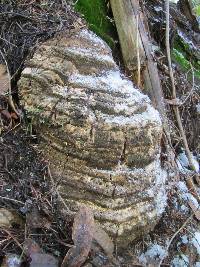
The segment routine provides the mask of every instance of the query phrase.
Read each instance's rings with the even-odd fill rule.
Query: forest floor
[[[0,143],[0,220],[7,210],[11,213],[6,215],[6,222],[0,222],[0,246],[1,250],[0,259],[0,264],[6,255],[15,255],[22,256],[23,262],[23,266],[29,266],[29,258],[24,252],[25,240],[30,239],[37,243],[42,251],[54,257],[59,259],[60,265],[68,250],[73,244],[71,236],[72,230],[72,222],[69,222],[63,213],[56,194],[53,192],[51,183],[49,182],[48,163],[44,155],[38,152],[37,145],[38,141],[35,135],[28,129],[27,124],[16,122],[12,128],[2,133]],[[162,266],[199,266],[195,263],[200,261],[199,254],[200,246],[198,216],[196,218],[189,204],[190,199],[195,202],[184,181],[177,179],[168,183],[168,204],[162,217],[156,226],[154,231],[133,243],[125,250],[118,250],[116,247],[115,256],[120,264],[119,266],[158,266],[159,261],[163,259]],[[98,263],[91,252],[87,262],[93,263],[93,266],[117,266],[108,262],[104,265]],[[106,254],[101,253],[106,259]],[[170,245],[168,243],[173,236]]]

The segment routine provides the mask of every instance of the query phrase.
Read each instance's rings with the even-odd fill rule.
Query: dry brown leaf
[[[109,257],[111,257],[113,254],[114,250],[114,246],[113,242],[106,232],[101,228],[101,226],[96,223],[95,222],[94,231],[94,235],[93,239],[97,242],[107,255]]]
[[[18,119],[18,115],[14,112],[11,112],[10,114],[12,119],[18,120],[16,119]]]
[[[79,211],[75,217],[72,231],[72,238],[74,242],[75,245],[80,245],[80,241],[85,241],[85,237],[87,237],[88,241],[93,238],[94,228],[94,218],[92,210],[86,207],[81,207]],[[90,236],[85,236],[88,234]],[[81,239],[83,240],[80,240]]]
[[[8,110],[4,109],[0,111],[1,115],[3,115],[3,117],[4,117],[8,120],[10,121],[12,117],[11,116],[10,112]]]
[[[187,177],[186,182],[188,188],[193,195],[195,195],[195,184],[194,186],[193,178],[190,176],[191,177]]]
[[[105,255],[109,261],[108,266],[120,266],[118,260],[113,256],[114,250],[114,244],[110,237],[109,236],[104,230],[98,223],[95,223],[94,228],[94,233],[93,240],[102,248],[105,253]],[[96,250],[95,245],[96,247],[96,245],[93,241],[92,248],[92,249]],[[101,256],[102,258],[102,255]],[[97,257],[98,259],[98,256]]]
[[[76,215],[74,219],[74,222],[72,232],[72,238],[74,242],[74,247],[70,248],[63,261],[61,267],[79,267],[84,263],[87,258],[91,248],[93,238],[94,228],[94,219],[92,211],[88,208],[86,207],[81,207],[79,211]]]
[[[8,91],[9,87],[9,77],[7,73],[6,66],[2,64],[0,64],[0,95],[2,95],[6,93]]]
[[[199,220],[200,222],[200,209],[196,207],[192,201],[189,201],[188,203],[190,207],[194,213],[194,214],[198,221]]]

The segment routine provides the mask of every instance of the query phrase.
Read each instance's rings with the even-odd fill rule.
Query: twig
[[[168,64],[172,86],[172,98],[176,100],[176,90],[174,78],[171,61],[170,45],[169,38],[169,29],[170,31],[169,22],[169,0],[166,0],[165,4],[166,4],[166,45],[166,50],[167,54]],[[187,140],[183,127],[181,120],[181,118],[178,106],[173,106],[174,111],[176,118],[178,126],[183,142],[188,159],[190,167],[193,171],[195,171],[195,167],[193,163],[191,153],[188,144]]]
[[[4,133],[2,137],[4,137],[9,133],[14,130],[19,126],[22,124],[20,123],[17,124],[12,128]]]
[[[170,131],[170,129],[163,99],[162,89],[161,87],[160,80],[157,67],[156,66],[154,60],[152,56],[152,51],[149,44],[150,42],[148,34],[144,26],[144,16],[139,12],[140,8],[139,1],[133,0],[131,0],[131,3],[132,7],[135,17],[139,16],[138,17],[138,29],[146,58],[146,73],[144,77],[145,80],[149,87],[151,98],[155,104],[157,109],[160,113],[162,119],[164,132],[165,132],[166,140],[166,147],[168,152],[169,158],[173,154],[172,149]],[[172,158],[169,160],[173,162]]]
[[[11,78],[12,80],[10,73],[7,61],[5,57],[3,52],[0,50],[0,53],[6,65],[8,77],[9,77],[9,87],[8,91],[9,89],[9,93],[8,100],[10,105],[14,112],[20,117],[20,115],[16,109],[12,98],[12,94],[11,83]]]
[[[192,218],[194,214],[195,213],[192,213],[183,224],[173,235],[170,240],[166,248],[166,251],[168,251],[170,246],[175,238],[180,232],[187,224]],[[165,258],[166,255],[164,255],[161,259],[159,263],[158,262],[158,267],[160,267],[162,263]]]
[[[27,20],[35,21],[36,22],[41,22],[39,23],[44,22],[50,22],[55,23],[55,21],[49,19],[45,20],[46,19],[40,19],[40,20],[30,16],[26,16],[26,15],[14,12],[4,12],[0,14],[0,16],[7,15],[11,14],[13,16],[17,16],[23,18]]]
[[[1,247],[4,242],[5,244],[5,242],[10,240],[12,238],[10,237],[9,237],[5,239],[0,241],[0,243]]]
[[[137,32],[136,38],[137,54],[137,68],[138,66],[137,71],[138,75],[137,79],[137,83],[138,87],[140,87],[141,79],[140,75],[141,67],[140,57],[139,44],[139,22],[138,13],[136,16],[136,20],[137,26],[136,24]]]
[[[18,47],[14,44],[1,37],[0,36],[0,40],[1,40],[17,48]]]
[[[19,242],[8,230],[4,229],[1,229],[8,234],[14,241],[21,249],[22,251],[23,249],[23,248],[21,244]]]
[[[0,196],[0,199],[5,200],[6,200],[20,204],[25,205],[23,204],[26,204],[21,201],[14,199],[6,197]]]

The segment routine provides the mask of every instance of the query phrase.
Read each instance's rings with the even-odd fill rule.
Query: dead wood
[[[124,62],[127,68],[131,71],[135,69],[139,49],[140,60],[143,77],[144,89],[150,97],[153,102],[155,107],[157,108],[161,115],[163,123],[163,127],[169,144],[170,146],[171,142],[169,132],[169,127],[166,114],[165,107],[159,75],[157,67],[156,62],[153,57],[153,52],[151,44],[150,36],[148,30],[145,26],[147,24],[145,20],[144,15],[140,8],[139,1],[128,0],[128,1],[115,0],[111,0],[111,5],[119,36],[121,47],[122,53],[124,58]],[[137,82],[137,75],[133,74],[133,78],[136,84]],[[137,45],[137,41],[136,43],[138,31],[139,33],[139,40]],[[131,56],[134,60],[130,60],[127,54]],[[127,34],[124,33],[127,28],[128,26],[128,30]],[[135,25],[139,25],[137,29]]]

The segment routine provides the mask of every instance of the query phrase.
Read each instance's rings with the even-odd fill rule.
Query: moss
[[[196,6],[194,9],[194,11],[197,17],[198,15],[200,18],[200,5]]]
[[[174,47],[172,52],[172,56],[173,60],[179,64],[183,71],[187,71],[191,70],[191,64],[194,69],[194,75],[199,78],[200,78],[200,63],[198,59],[199,59],[199,53],[198,48],[194,48],[196,47],[185,37],[181,37],[183,36],[181,34],[177,34],[177,35],[174,42]]]
[[[93,31],[99,36],[106,41],[111,48],[115,48],[115,41],[117,38],[117,34],[116,29],[113,22],[109,17],[109,13],[108,2],[107,0],[78,0],[75,5],[75,10],[81,12],[79,13],[83,14],[85,18],[89,25],[89,28]]]
[[[173,49],[172,54],[173,59],[179,63],[180,65],[184,70],[188,70],[190,67],[190,62],[189,64],[188,60],[186,60],[183,54],[176,49]]]
[[[188,40],[187,37],[182,37],[182,35],[181,34],[177,34],[177,35],[174,42],[174,48],[178,51],[183,54],[186,59],[192,63],[192,66],[193,64],[195,68],[200,70],[200,65],[198,61],[200,55],[198,47],[195,47],[188,37]]]
[[[172,59],[179,64],[181,68],[185,71],[187,71],[191,69],[191,64],[189,60],[187,60],[183,53],[182,53],[176,49],[174,48],[172,52]],[[194,75],[200,79],[200,69],[195,69],[194,67]]]
[[[200,1],[198,0],[193,0],[189,3],[191,3],[191,6],[193,11],[196,16],[200,16]]]

